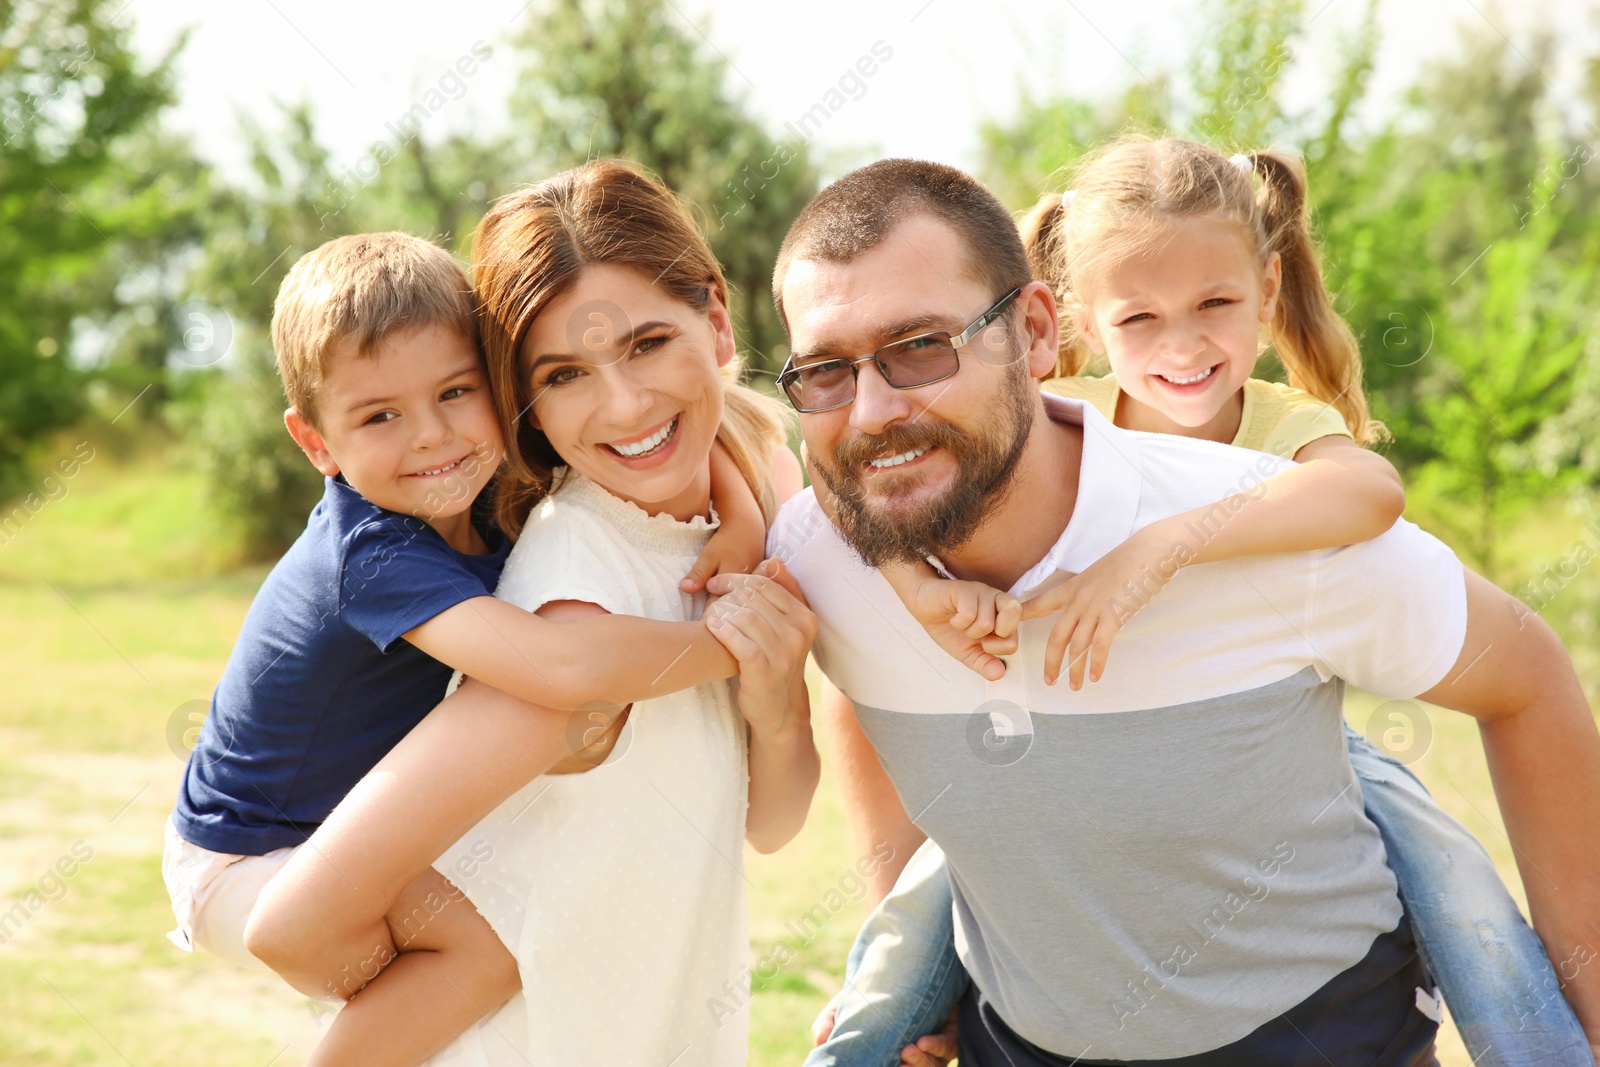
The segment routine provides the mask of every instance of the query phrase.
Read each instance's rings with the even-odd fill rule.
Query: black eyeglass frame
[[[887,384],[896,389],[914,389],[937,383],[955,375],[960,369],[959,358],[948,372],[915,384],[897,385],[891,380],[883,353],[911,343],[932,338],[947,337],[956,354],[1003,313],[1020,292],[1020,287],[1011,290],[958,334],[952,335],[947,331],[934,331],[893,342],[876,350],[870,355],[856,359],[832,358],[805,364],[803,368],[796,367],[792,357],[787,361],[775,381],[798,413],[818,413],[835,410],[853,403],[857,395],[860,363],[874,362]],[[790,386],[798,381],[800,370],[827,367],[834,364],[849,366],[852,376],[852,388],[849,398],[839,403],[821,407],[803,407],[790,391]]]

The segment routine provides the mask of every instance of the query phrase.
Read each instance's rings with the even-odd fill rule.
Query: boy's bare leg
[[[514,957],[461,891],[432,869],[407,886],[386,921],[392,941],[375,944],[373,961],[364,969],[383,968],[363,989],[361,973],[349,973],[344,981],[354,987],[331,991],[349,998],[308,1060],[307,1067],[415,1067],[508,1000],[521,987]],[[383,959],[393,945],[400,951],[397,958]]]
[[[529,705],[492,688],[468,681],[425,718],[362,780],[260,894],[246,930],[246,946],[300,993],[319,999],[351,992],[397,955],[387,919],[416,880],[431,871],[431,863],[495,807],[570,752],[567,729],[570,716]]]

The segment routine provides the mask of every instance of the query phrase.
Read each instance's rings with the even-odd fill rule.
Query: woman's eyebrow
[[[651,320],[633,327],[618,337],[615,346],[625,348],[629,346],[641,335],[659,328],[673,326],[673,323],[663,320]],[[542,365],[551,362],[580,362],[583,357],[570,353],[544,353],[534,358],[527,371],[530,375]]]

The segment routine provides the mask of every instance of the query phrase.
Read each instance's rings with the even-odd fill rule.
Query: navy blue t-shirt
[[[427,523],[372,505],[341,479],[331,478],[303,533],[267,577],[251,605],[188,764],[173,819],[182,838],[213,851],[254,856],[304,841],[364,774],[441,700],[453,670],[401,639],[403,634],[464,600],[492,594],[510,546],[498,531],[488,531],[489,554],[478,556],[456,552]]]

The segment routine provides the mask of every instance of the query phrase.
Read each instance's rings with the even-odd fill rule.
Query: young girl
[[[1398,476],[1384,459],[1358,446],[1381,440],[1384,428],[1368,418],[1355,339],[1330,305],[1309,231],[1305,182],[1294,161],[1271,151],[1227,158],[1193,141],[1120,140],[1085,159],[1071,193],[1045,196],[1022,225],[1035,275],[1050,282],[1062,311],[1061,377],[1044,382],[1044,390],[1088,401],[1120,427],[1204,438],[1295,458],[1300,465],[1221,503],[1145,527],[1089,568],[1023,604],[977,583],[942,581],[928,568],[905,566],[884,570],[900,597],[946,650],[993,676],[1005,668],[995,656],[1014,650],[1016,621],[1061,612],[1047,643],[1048,682],[1054,684],[1066,656],[1072,689],[1101,677],[1114,633],[1184,566],[1246,555],[1335,547],[1374,538],[1394,524],[1405,503]],[[1437,807],[1411,772],[1347,728],[1347,741],[1368,814],[1381,831],[1425,963],[1436,978],[1475,1063],[1591,1063],[1587,1044],[1539,940],[1521,916],[1480,845]],[[951,895],[941,853],[928,841],[908,863],[895,888],[866,922],[850,955],[832,1031],[807,1064],[931,1063],[954,1052],[948,1036],[927,1036],[943,1022],[966,983],[952,945]],[[1289,386],[1252,379],[1265,331],[1288,372]],[[1104,353],[1113,373],[1101,379],[1079,377],[1091,350]],[[825,1011],[818,1034],[831,1028]]]
[[[441,1064],[644,1063],[744,1064],[748,1039],[742,985],[747,949],[742,843],[769,853],[800,830],[819,774],[802,671],[816,621],[772,560],[706,623],[740,666],[738,690],[704,676],[691,688],[622,706],[606,700],[608,679],[594,678],[595,702],[571,717],[511,704],[476,681],[466,681],[357,786],[262,898],[254,920],[292,942],[282,956],[302,955],[308,978],[358,956],[406,886],[431,864],[467,895],[515,957],[521,989],[508,1003],[469,1003],[480,1022],[442,1053]],[[798,467],[785,453],[778,405],[729,382],[737,366],[725,282],[708,247],[670,191],[621,163],[591,163],[501,200],[476,230],[473,266],[486,358],[509,454],[496,499],[498,524],[517,537],[496,595],[543,617],[563,622],[614,613],[680,622],[696,619],[705,601],[678,586],[716,526],[710,503],[711,448],[720,427],[731,458],[760,485],[765,514],[798,487]],[[405,956],[373,988],[386,984],[382,1005],[347,1004],[373,1030],[405,1013],[452,1014],[466,998],[453,984],[394,973]],[[318,1049],[319,1063],[374,1063],[370,1052],[353,1039]],[[629,670],[632,648],[616,647],[617,671]],[[413,1048],[414,1063],[440,1047]]]

